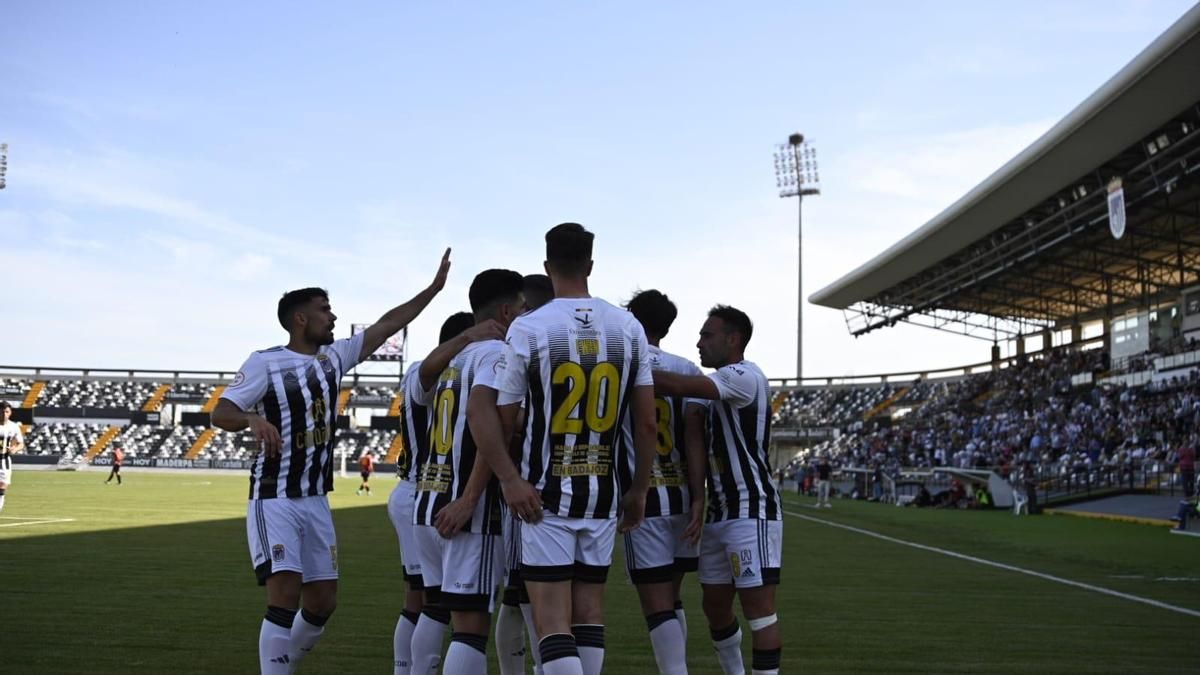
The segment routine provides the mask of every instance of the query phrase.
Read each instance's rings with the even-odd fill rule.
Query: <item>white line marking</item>
[[[25,520],[28,522],[10,523],[0,524],[0,527],[11,527],[57,523],[68,522],[74,522],[75,518],[64,518],[42,519],[11,517],[3,517],[6,519],[15,519]]]
[[[893,543],[1005,570],[1019,573],[1070,586],[1135,602],[1195,617],[1200,618],[1200,611],[1190,609],[1097,586],[989,560],[900,539],[863,529],[789,511],[784,511],[787,515],[816,523],[857,533]]]

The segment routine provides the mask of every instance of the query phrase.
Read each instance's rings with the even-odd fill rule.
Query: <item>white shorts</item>
[[[265,585],[267,578],[276,572],[288,571],[301,573],[303,583],[338,579],[337,545],[334,527],[327,497],[322,495],[296,498],[253,499],[248,502],[247,521],[247,536],[253,566],[260,585]]]
[[[701,584],[732,584],[739,588],[747,588],[765,585],[778,585],[780,577],[783,522],[776,520],[748,519],[734,519],[705,524],[701,542],[698,578]]]
[[[683,540],[682,535],[689,519],[689,515],[670,515],[646,518],[638,528],[624,535],[623,539],[627,575],[634,584],[655,583],[673,581],[675,573],[692,572],[698,570],[698,547]]]
[[[422,575],[426,589],[440,588],[439,606],[452,611],[493,611],[493,594],[501,568],[502,543],[498,535],[460,532],[448,540],[440,536],[434,526],[414,525],[414,538],[420,557]]]
[[[8,469],[0,469],[0,483],[11,484],[12,475],[12,471]]]
[[[415,484],[401,479],[390,494],[387,506],[388,514],[398,537],[404,579],[412,590],[420,590],[424,588],[421,565],[414,537],[414,520],[413,516],[415,492]]]
[[[521,554],[521,577],[526,582],[550,582],[576,580],[591,583],[605,583],[612,556],[617,523],[616,519],[567,518],[547,513],[539,523],[522,523],[520,528]]]

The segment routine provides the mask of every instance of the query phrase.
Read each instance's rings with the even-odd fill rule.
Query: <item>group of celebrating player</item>
[[[469,290],[470,309],[444,321],[438,347],[410,367],[402,381],[401,427],[405,445],[388,511],[399,537],[407,594],[394,634],[395,674],[484,673],[495,598],[503,596],[494,632],[502,674],[524,672],[527,636],[536,670],[547,675],[601,673],[605,651],[603,597],[616,535],[622,534],[627,574],[636,586],[660,673],[686,673],[686,622],[679,591],[685,572],[697,572],[716,654],[725,673],[743,673],[742,634],[733,607],[738,597],[753,637],[753,673],[778,673],[782,646],[774,602],[781,564],[782,504],[768,461],[771,412],[767,379],[743,354],[753,326],[744,312],[720,304],[710,311],[697,343],[701,365],[716,370],[706,377],[692,362],[658,349],[676,317],[676,307],[659,290],[640,291],[621,309],[589,294],[593,234],[576,223],[563,223],[546,233],[546,277],[493,268],[477,274]],[[249,428],[264,447],[252,467],[246,528],[253,567],[269,598],[258,641],[262,673],[292,673],[318,640],[336,604],[337,545],[326,495],[332,488],[336,402],[342,375],[418,315],[446,283],[449,249],[431,286],[354,337],[335,342],[328,295],[321,289],[292,290],[279,303],[279,321],[291,336],[288,345],[252,353],[213,413],[213,424],[231,431]],[[444,659],[440,649],[449,624],[454,628]]]

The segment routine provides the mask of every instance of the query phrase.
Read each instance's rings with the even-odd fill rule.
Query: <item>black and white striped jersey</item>
[[[417,469],[425,460],[429,451],[429,429],[430,415],[428,407],[422,403],[428,398],[427,392],[422,391],[419,372],[422,361],[418,360],[411,364],[401,382],[400,432],[402,436],[403,449],[397,460],[397,473],[403,481],[415,482]]]
[[[781,497],[772,474],[769,458],[771,412],[768,380],[758,366],[746,360],[722,367],[710,375],[720,394],[720,400],[710,401],[707,428],[708,460],[707,480],[708,488],[708,508],[706,523],[740,518],[749,519],[783,520]]]
[[[525,441],[520,471],[539,490],[546,511],[566,518],[616,518],[619,496],[614,465],[619,437],[634,386],[653,386],[648,345],[642,326],[630,313],[598,298],[558,298],[519,318],[510,326],[502,368],[499,401],[501,405],[520,403],[528,395]]]
[[[0,424],[0,470],[4,470],[8,471],[12,470],[12,454],[15,450],[17,444],[23,441],[23,434],[21,429],[21,425],[16,422],[10,420],[7,422]]]
[[[505,344],[497,339],[471,344],[458,353],[440,375],[435,389],[422,400],[432,413],[429,435],[428,452],[418,468],[413,522],[418,525],[433,525],[440,510],[463,494],[476,460],[476,444],[467,420],[468,399],[474,387],[497,388],[498,365],[504,353]],[[461,531],[486,534],[500,534],[499,484],[493,479],[489,483],[476,505],[472,519]]]
[[[688,402],[703,403],[682,397],[656,396],[656,451],[645,508],[645,517],[667,516],[687,513],[690,505],[690,492],[687,479],[687,454],[685,448],[685,408]],[[636,465],[636,450],[633,438],[632,416],[626,416],[620,440],[618,478],[622,493],[629,488]],[[652,369],[692,376],[703,374],[692,361],[648,345]]]
[[[220,395],[244,411],[260,414],[279,430],[282,440],[281,453],[271,458],[260,452],[252,462],[249,499],[289,498],[322,495],[333,490],[333,459],[338,397],[341,378],[359,362],[365,333],[359,334],[321,347],[316,355],[301,354],[282,346],[255,352],[244,362],[233,383]]]

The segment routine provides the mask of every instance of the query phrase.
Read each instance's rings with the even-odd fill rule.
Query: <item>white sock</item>
[[[0,495],[0,511],[4,510],[3,509],[4,504],[6,496],[7,495]]]
[[[525,671],[525,627],[523,618],[519,607],[501,604],[496,621],[495,637],[497,654],[501,675],[523,675]]]
[[[290,662],[290,672],[294,673],[299,664],[316,645],[324,631],[324,625],[328,618],[313,615],[302,609],[296,618],[291,629],[289,654]]]
[[[531,647],[530,651],[534,661],[535,667],[535,675],[544,675],[544,671],[542,665],[542,658],[540,650],[540,638],[537,633],[532,611],[532,607],[530,603],[521,603],[520,608],[522,614],[529,643]]]
[[[578,624],[572,626],[572,630],[581,662],[584,675],[600,675],[602,668],[605,654],[604,631],[604,626],[596,624]]]
[[[429,610],[424,610],[421,615],[412,636],[411,665],[411,675],[432,675],[436,673],[441,661],[441,654],[444,637],[449,622],[432,617],[428,614]]]
[[[674,611],[680,624],[684,642],[686,645],[688,632],[687,627],[686,614],[684,610],[682,602],[679,601],[675,603],[675,609]]]
[[[566,634],[553,634],[541,639],[539,643],[539,649],[542,659],[542,665],[545,675],[584,675],[584,669],[576,645],[574,636]]]
[[[744,675],[745,671],[741,650],[742,633],[736,621],[728,629],[713,631],[712,638],[722,670],[725,675]]]
[[[686,656],[686,645],[682,639],[682,633],[680,625],[674,611],[664,611],[647,617],[647,623],[656,662],[661,675],[687,675]]]
[[[397,622],[394,632],[394,675],[410,675],[412,659],[412,636],[419,618],[419,613],[403,610]]]
[[[487,669],[486,646],[487,636],[467,633],[455,632],[452,636],[442,671],[443,675],[486,675]]]
[[[260,672],[264,675],[286,675],[289,671],[290,627],[294,621],[295,610],[273,607],[268,607],[267,613],[262,622],[260,630],[259,645]]]

